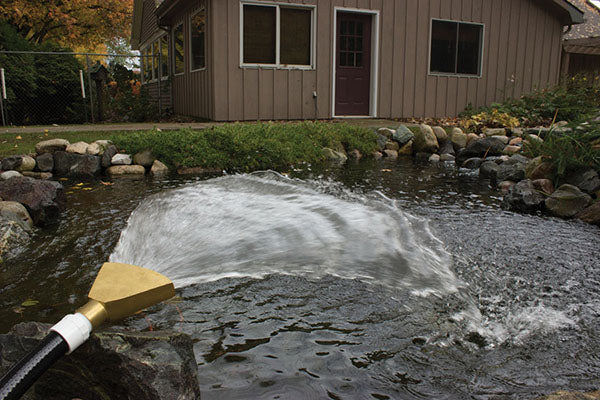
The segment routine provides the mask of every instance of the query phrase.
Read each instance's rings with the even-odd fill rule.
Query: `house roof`
[[[133,50],[138,50],[140,45],[143,15],[143,4],[144,0],[134,0],[133,9],[132,33],[131,36],[131,46]]]
[[[600,10],[588,0],[569,0],[577,7],[584,12],[584,23],[572,27],[572,28],[564,37],[565,40],[585,39],[588,38],[600,37]]]

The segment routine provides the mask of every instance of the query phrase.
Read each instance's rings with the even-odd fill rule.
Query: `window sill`
[[[242,69],[261,69],[284,70],[300,70],[309,71],[316,70],[316,68],[308,65],[304,66],[300,65],[286,65],[264,64],[241,64],[240,67]]]
[[[204,68],[194,69],[189,72],[191,73],[205,71],[207,70],[207,67],[202,67]]]
[[[442,73],[430,72],[428,74],[429,76],[440,77],[445,77],[466,78],[474,78],[479,79],[483,76],[481,74],[477,75],[465,74],[445,73]]]

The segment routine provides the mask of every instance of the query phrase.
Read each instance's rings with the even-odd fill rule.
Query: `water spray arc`
[[[58,323],[51,328],[49,334],[41,341],[39,345],[13,367],[0,381],[0,400],[19,399],[38,378],[53,364],[65,354],[70,354],[88,339],[91,331],[106,321],[115,321],[172,297],[175,293],[173,283],[166,277],[156,272],[135,265],[116,263],[105,263],[100,270],[88,295],[89,301],[74,313],[66,316]]]

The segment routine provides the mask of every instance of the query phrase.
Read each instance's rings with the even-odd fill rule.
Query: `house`
[[[477,107],[557,83],[559,79],[563,29],[583,21],[583,13],[566,0],[164,0],[135,0],[132,39],[132,46],[148,56],[144,66],[144,83],[150,92],[168,102],[175,113],[220,121],[257,120],[327,119],[338,117],[436,117],[455,116],[469,104]]]
[[[562,64],[561,71],[564,76],[586,75],[589,79],[598,76],[600,69],[600,1],[584,0],[571,0],[571,3],[584,12],[584,23],[579,25],[574,26],[564,35]]]

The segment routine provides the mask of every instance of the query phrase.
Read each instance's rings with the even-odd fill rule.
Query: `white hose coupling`
[[[65,340],[69,347],[67,354],[71,353],[87,340],[92,330],[92,324],[83,314],[79,313],[66,315],[62,320],[53,326],[50,330],[56,332]]]

